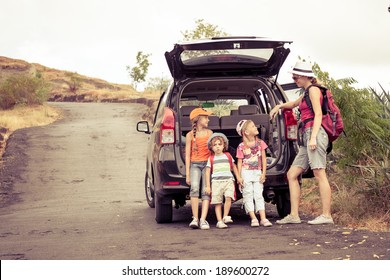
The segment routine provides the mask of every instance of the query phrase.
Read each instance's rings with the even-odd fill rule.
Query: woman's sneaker
[[[198,219],[197,218],[193,218],[192,222],[189,224],[189,227],[193,229],[198,229],[199,227]]]
[[[223,218],[223,222],[226,224],[231,223],[233,223],[233,221],[231,217],[232,216],[226,216]]]
[[[210,227],[207,221],[206,220],[202,220],[201,218],[200,223],[200,229],[205,230],[211,229],[210,228]]]
[[[290,215],[287,215],[287,216],[280,220],[277,220],[276,223],[279,224],[297,224],[301,223],[301,221],[299,217],[300,216],[295,217]]]
[[[222,229],[228,228],[228,227],[223,221],[219,221],[216,225],[217,228]]]
[[[260,225],[264,226],[265,227],[271,227],[272,225],[272,223],[267,219],[262,220],[260,221]]]
[[[323,224],[334,224],[334,222],[332,218],[333,217],[326,217],[325,215],[321,215],[317,217],[314,220],[308,221],[308,224],[314,225]]]

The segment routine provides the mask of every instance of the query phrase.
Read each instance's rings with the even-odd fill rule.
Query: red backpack
[[[311,101],[309,95],[309,88],[313,86],[318,87],[323,95],[322,112],[323,116],[322,117],[322,126],[328,135],[329,141],[330,143],[335,141],[340,135],[340,134],[344,132],[344,126],[340,110],[334,102],[334,100],[330,90],[322,86],[318,85],[311,85],[305,90],[304,97],[306,103],[313,113],[314,114]],[[311,118],[305,121],[305,123],[314,119],[315,118]]]

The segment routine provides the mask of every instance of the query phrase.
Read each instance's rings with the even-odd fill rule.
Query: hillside
[[[90,102],[134,102],[134,100],[142,97],[150,99],[157,99],[158,93],[139,92],[135,91],[133,87],[129,85],[117,84],[113,84],[103,80],[85,76],[75,73],[51,68],[35,63],[31,63],[21,60],[0,56],[0,81],[4,80],[13,75],[23,74],[39,75],[50,84],[50,94],[49,101],[67,101]]]
[[[49,85],[49,94],[48,101],[57,102],[65,101],[68,102],[107,102],[136,103],[145,104],[148,108],[141,114],[141,119],[152,121],[151,118],[154,114],[160,92],[137,92],[131,85],[113,84],[103,80],[89,77],[67,71],[59,70],[51,68],[35,63],[29,63],[23,60],[8,58],[0,55],[0,83],[10,77],[16,75],[35,75],[44,79]],[[13,110],[0,111],[0,166],[7,140],[13,131],[21,128],[48,124],[60,117],[60,113],[56,109],[46,105],[30,108],[19,107]]]

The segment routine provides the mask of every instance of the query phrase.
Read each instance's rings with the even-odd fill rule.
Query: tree
[[[196,24],[196,28],[192,30],[187,30],[183,32],[181,32],[183,36],[185,41],[190,41],[194,40],[207,38],[218,37],[228,36],[228,34],[222,30],[216,25],[204,22],[204,19],[199,19],[195,21]]]
[[[167,89],[171,81],[171,79],[166,77],[160,77],[162,78],[157,77],[153,77],[153,78],[148,79],[148,84],[147,82],[146,90],[150,90],[152,91],[154,90],[162,92],[163,90]]]
[[[199,19],[195,21],[196,26],[195,29],[190,30],[182,31],[183,39],[185,41],[191,41],[199,39],[209,38],[216,37],[228,36],[228,34],[220,29],[217,25],[212,25],[214,24],[206,23],[203,19]],[[148,83],[146,87],[147,90],[159,90],[161,91],[168,87],[171,79],[163,77],[162,78],[156,77],[152,78],[148,79]],[[133,76],[138,75],[139,67],[137,68],[135,67],[131,69],[127,65],[127,70],[129,71],[132,78],[134,82],[138,82],[137,81]],[[192,51],[187,53],[187,57],[195,57],[198,55],[197,51]],[[224,53],[224,51],[216,51],[211,52],[214,54]],[[144,79],[138,81],[145,81]],[[207,53],[203,51],[203,54]]]
[[[133,85],[136,90],[138,83],[143,82],[145,81],[147,73],[148,73],[148,69],[151,64],[149,61],[149,58],[150,54],[145,54],[141,51],[140,50],[137,54],[136,59],[136,66],[132,67],[128,66],[126,68],[129,73],[130,78],[132,79]]]
[[[383,94],[375,93],[374,95],[373,89],[359,89],[354,87],[356,80],[352,78],[346,78],[337,80],[330,78],[328,73],[321,71],[319,65],[315,63],[313,67],[313,71],[322,83],[331,89],[334,98],[341,111],[346,133],[348,137],[342,137],[336,143],[337,150],[342,154],[342,158],[341,162],[348,164],[352,162],[360,162],[370,158],[378,162],[384,160],[384,155],[389,154],[390,128],[389,115],[386,110],[389,110],[387,93],[383,91]]]
[[[199,19],[195,21],[196,25],[195,29],[191,30],[187,30],[183,32],[181,32],[183,36],[184,41],[192,41],[202,39],[207,39],[215,37],[225,37],[229,35],[217,26],[209,23],[205,23],[203,19]],[[206,55],[213,55],[224,54],[228,52],[225,50],[216,50],[206,51],[186,51],[184,56],[188,59]]]

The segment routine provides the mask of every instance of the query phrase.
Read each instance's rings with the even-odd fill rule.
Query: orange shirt
[[[210,150],[208,149],[207,142],[210,136],[211,135],[207,135],[199,137],[200,136],[196,136],[196,140],[197,150],[194,149],[194,142],[192,138],[191,143],[191,153],[190,158],[191,162],[200,162],[207,161],[209,157],[211,154]]]

